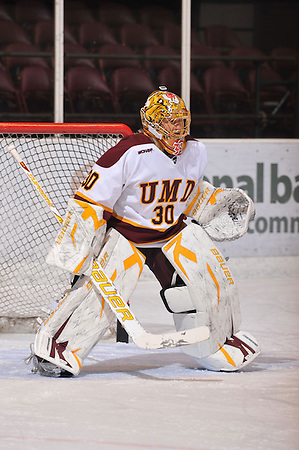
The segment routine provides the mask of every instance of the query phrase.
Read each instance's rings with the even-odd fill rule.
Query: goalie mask
[[[170,154],[176,156],[180,155],[183,151],[185,144],[185,137],[188,133],[191,120],[190,112],[187,109],[183,100],[177,95],[168,91],[158,90],[152,93],[148,98],[144,106],[140,111],[143,129],[146,134],[158,140],[164,150]]]

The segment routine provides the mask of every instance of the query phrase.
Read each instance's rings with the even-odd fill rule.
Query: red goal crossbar
[[[133,134],[132,130],[127,125],[120,123],[22,123],[8,123],[2,122],[0,125],[0,133],[6,134],[9,133],[26,133],[35,134],[42,133],[49,134],[53,133],[70,134],[78,134],[82,133],[89,134],[119,134],[126,136]]]

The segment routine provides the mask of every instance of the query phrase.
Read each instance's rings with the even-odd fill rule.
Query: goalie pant
[[[239,303],[234,280],[221,254],[201,227],[195,224],[191,224],[160,249],[142,249],[143,254],[115,230],[110,229],[98,259],[108,275],[112,280],[124,299],[129,300],[143,268],[144,259],[159,281],[162,287],[161,295],[168,310],[172,312],[177,331],[193,328],[197,326],[208,325],[210,329],[210,338],[204,342],[187,346],[180,349],[197,361],[202,367],[212,370],[234,371],[242,368],[256,357],[260,350],[256,339],[248,333],[239,331],[240,319]],[[78,375],[82,367],[83,361],[108,328],[113,318],[113,314],[101,297],[95,291],[87,277],[82,277],[73,289],[68,292],[40,328],[35,338],[34,347],[35,355],[74,375]]]

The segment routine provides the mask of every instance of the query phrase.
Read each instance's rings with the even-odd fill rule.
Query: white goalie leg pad
[[[84,359],[106,331],[115,316],[109,306],[95,290],[90,279],[85,277],[76,285],[76,289],[72,289],[62,300],[48,318],[41,326],[36,336],[34,344],[34,353],[41,358],[45,359],[75,375],[79,374]],[[127,302],[135,287],[144,265],[144,256],[125,238],[115,230],[110,231],[98,258],[100,264],[121,294],[123,299]],[[111,286],[107,282],[107,290]]]
[[[36,335],[34,345],[34,353],[41,358],[45,359],[75,375],[79,374],[84,359],[108,328],[113,318],[113,314],[109,307],[105,303],[102,298],[94,289],[90,280],[85,277],[83,286],[71,291],[65,296],[46,320],[41,326]]]
[[[199,362],[200,366],[206,369],[214,371],[225,371],[229,372],[243,369],[246,365],[254,360],[260,353],[260,346],[256,339],[247,332],[239,331],[232,335],[221,347],[219,344],[219,350],[207,357],[199,359],[194,356],[198,349],[192,352],[193,359]],[[188,325],[194,323],[194,326],[204,326],[207,322],[207,314],[203,312],[202,313],[194,311],[194,306],[189,294],[188,286],[175,286],[161,290],[161,296],[168,311],[174,314],[175,323],[179,323],[188,321]],[[203,355],[205,343],[203,342],[201,346],[201,353]],[[209,346],[206,350],[209,351]],[[189,353],[186,347],[187,352]]]
[[[129,241],[117,231],[114,229],[110,229],[106,236],[104,245],[97,259],[104,270],[116,287],[125,301],[128,301],[135,287],[143,269],[145,258],[143,254]]]
[[[192,223],[161,248],[187,286],[190,300],[186,300],[188,295],[182,297],[186,303],[186,308],[183,308],[181,313],[175,313],[173,316],[177,332],[198,326],[207,325],[210,330],[210,338],[206,341],[181,348],[183,352],[195,358],[204,358],[216,352],[235,332],[239,331],[241,317],[238,293],[234,279],[224,258],[206,233],[199,225]],[[190,308],[192,302],[195,312],[184,313]]]

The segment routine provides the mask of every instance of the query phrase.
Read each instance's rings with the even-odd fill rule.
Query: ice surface
[[[196,368],[194,361],[176,349],[149,351],[139,349],[133,343],[116,345],[114,337],[104,341],[96,346],[86,361],[80,376],[72,379],[52,379],[33,374],[23,360],[29,353],[29,345],[34,335],[14,334],[0,334],[0,449],[87,450],[153,449],[160,450],[293,450],[298,449],[299,407],[299,338],[298,324],[299,308],[299,257],[286,258],[255,258],[233,259],[228,263],[238,283],[243,319],[242,328],[258,338],[262,347],[262,354],[240,373],[216,373]],[[139,284],[130,303],[137,316],[149,331],[160,332],[173,329],[171,316],[165,309],[158,297],[159,285],[146,274]]]

